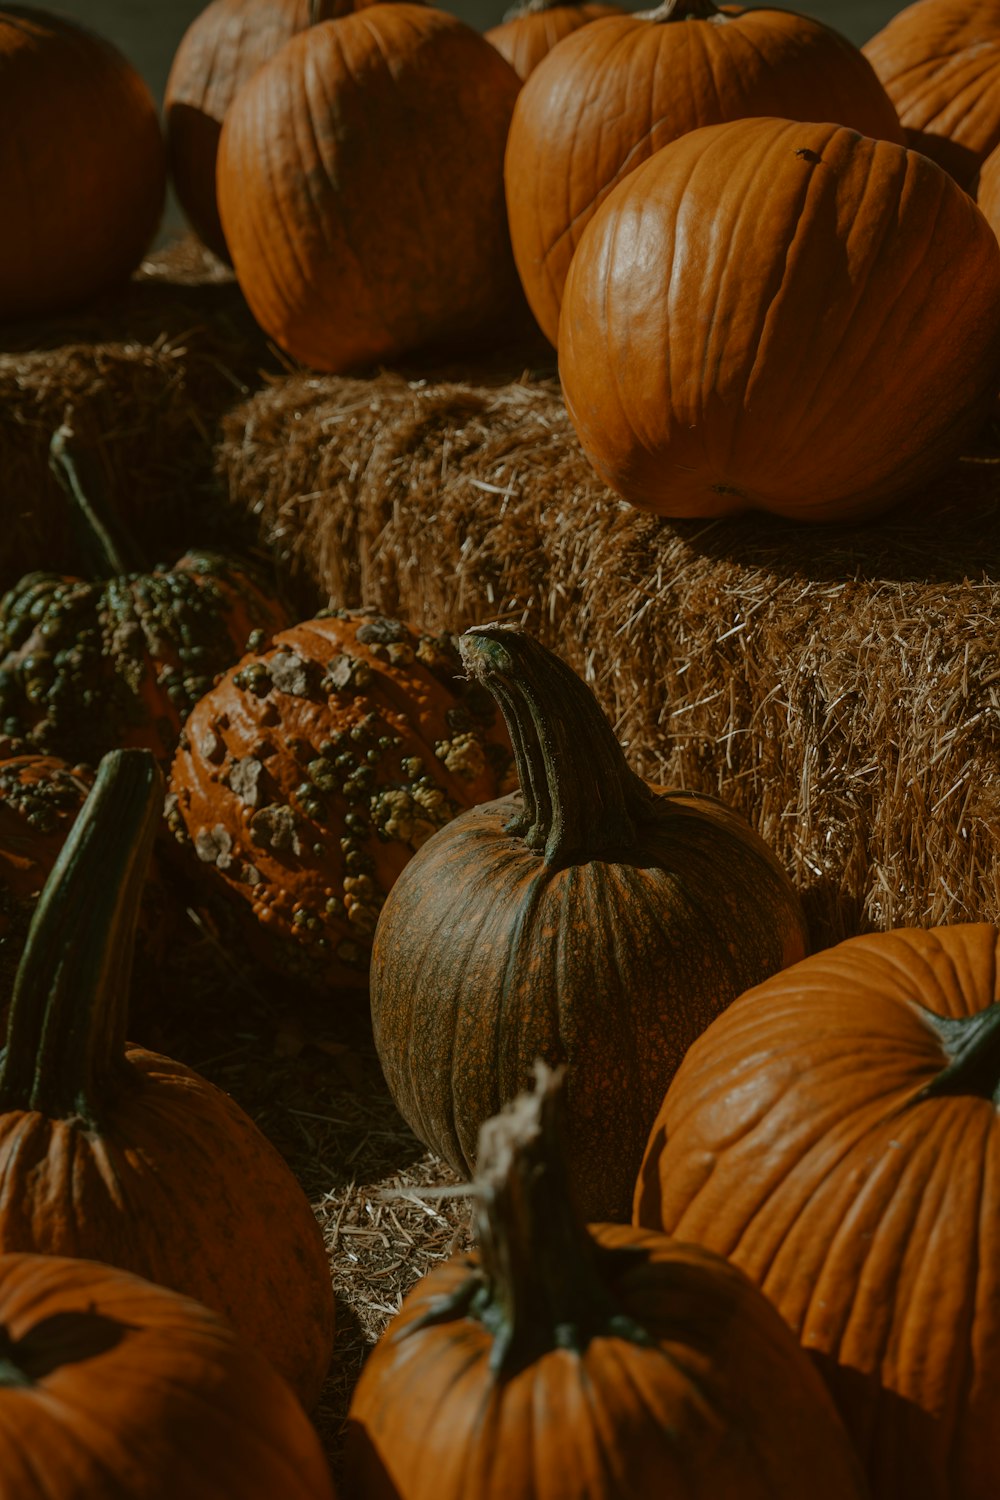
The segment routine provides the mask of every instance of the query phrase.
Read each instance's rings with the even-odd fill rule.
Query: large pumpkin
[[[651,1138],[636,1193],[635,1220],[728,1256],[762,1288],[818,1362],[868,1470],[875,1496],[919,1495],[922,1500],[992,1500],[1000,1491],[1000,1455],[994,1438],[1000,1419],[1000,1143],[1000,932],[984,923],[860,936],[813,956],[742,996],[693,1044],[666,1097]]]
[[[334,611],[276,635],[272,648],[224,675],[189,718],[171,775],[168,821],[178,840],[192,849],[209,893],[226,897],[246,940],[266,963],[319,987],[361,988],[366,982],[372,934],[385,895],[415,850],[460,810],[496,796],[507,784],[511,763],[509,743],[490,696],[459,680],[462,665],[450,639],[420,635],[399,621],[365,611]]]
[[[313,27],[293,39],[239,91],[225,118],[219,146],[217,185],[222,226],[241,288],[261,327],[297,360],[331,372],[391,359],[427,346],[473,346],[504,331],[513,311],[523,304],[509,244],[502,179],[504,146],[519,81],[513,69],[485,39],[453,16],[423,5],[389,3]]]
[[[344,1479],[355,1500],[638,1500],[659,1496],[687,1500],[859,1500],[864,1490],[857,1463],[821,1382],[776,1313],[739,1272],[719,1258],[656,1234],[608,1224],[583,1228],[568,1189],[563,1148],[567,1126],[559,1114],[558,1080],[540,1066],[540,1091],[484,1127],[475,1189],[480,1251],[439,1265],[419,1283],[370,1355],[353,1396],[348,1418]]]
[[[485,37],[508,61],[523,81],[534,69],[559,41],[580,27],[596,19],[621,13],[621,6],[593,0],[523,0],[504,15],[500,23],[486,30]]]
[[[919,0],[896,14],[862,49],[894,103],[905,131],[907,144],[938,162],[965,187],[972,187],[978,166],[1000,142],[1000,0]]]
[[[709,0],[666,0],[653,11],[596,21],[566,37],[534,71],[519,96],[512,120],[504,168],[513,252],[530,307],[547,338],[555,345],[564,283],[575,250],[587,225],[613,187],[657,150],[697,127],[749,116],[835,121],[876,137],[899,142],[904,138],[895,111],[868,62],[851,43],[820,22],[779,9],[719,8]]]
[[[0,5],[0,199],[5,229],[0,236],[0,320],[55,313],[71,308],[125,279],[138,264],[156,232],[163,207],[166,177],[165,153],[156,106],[143,79],[114,46],[76,23],[33,7]]]
[[[559,342],[559,365],[567,406],[582,445],[601,476],[636,507],[675,517],[730,515],[757,509],[807,521],[865,518],[946,469],[986,418],[1000,381],[1000,246],[978,208],[942,169],[918,153],[832,125],[760,119],[707,127],[666,147],[618,187],[586,230],[567,280]]]
[[[75,1256],[112,1263],[195,1298],[225,1316],[241,1336],[275,1365],[307,1406],[317,1397],[332,1351],[334,1306],[322,1235],[307,1199],[282,1158],[232,1100],[187,1067],[125,1042],[135,925],[150,849],[163,811],[163,779],[149,751],[125,750],[106,757],[37,906],[10,1005],[6,1050],[0,1059],[0,1250]]]
[[[198,1303],[107,1265],[50,1255],[2,1254],[0,1258],[0,1483],[7,1500],[220,1500],[222,1496],[254,1500],[333,1500],[334,1492],[318,1437],[289,1388],[260,1353],[237,1339],[227,1324]]]
[[[216,159],[223,118],[238,89],[291,38],[309,26],[365,8],[378,0],[214,0],[190,23],[174,58],[166,86],[164,109],[169,166],[175,191],[187,218],[204,243],[223,259],[229,259],[216,200]]]
[[[464,813],[425,844],[390,890],[376,930],[371,977],[372,1018],[379,1056],[395,1104],[418,1136],[462,1175],[471,1173],[480,1125],[529,1082],[535,1058],[567,1063],[570,1171],[586,1217],[626,1220],[643,1147],[664,1091],[688,1044],[737,993],[805,953],[804,925],[797,897],[774,856],[739,815],[713,797],[651,787],[631,771],[599,706],[580,678],[541,645],[514,627],[483,626],[461,638],[466,666],[502,703],[516,752],[521,792]]]

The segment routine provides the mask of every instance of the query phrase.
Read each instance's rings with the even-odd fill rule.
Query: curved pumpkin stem
[[[91,454],[81,447],[72,428],[65,424],[53,433],[49,450],[50,469],[71,502],[72,525],[89,574],[95,581],[147,570],[148,564],[138,543],[122,519],[114,514],[107,502],[104,484]]]
[[[518,627],[491,624],[470,629],[460,639],[461,658],[470,672],[491,692],[501,706],[513,744],[524,809],[507,827],[554,867],[616,851],[624,852],[637,843],[637,826],[655,814],[655,795],[628,765],[612,729],[589,688],[564,662]]]
[[[722,14],[720,7],[711,0],[661,0],[660,4],[651,10],[637,13],[637,18],[658,24],[675,21],[706,19]]]
[[[948,1065],[917,1094],[916,1101],[948,1095],[976,1095],[1000,1104],[1000,1002],[996,1002],[973,1016],[957,1018],[943,1017],[925,1007],[919,1007],[924,1018],[936,1033],[949,1060]]]
[[[93,786],[45,886],[34,915],[17,975],[10,1009],[6,1050],[0,1058],[0,1111],[39,1111],[55,1119],[80,1118],[87,1126],[97,1128],[105,1107],[135,1076],[125,1058],[126,1031],[136,924],[151,852],[163,805],[164,781],[153,755],[145,750],[117,750],[103,757]]]

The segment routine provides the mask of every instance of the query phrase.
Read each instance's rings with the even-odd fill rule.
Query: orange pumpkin
[[[984,422],[1000,382],[1000,246],[979,210],[943,170],[920,154],[831,125],[760,119],[707,127],[665,148],[620,184],[585,231],[567,281],[559,339],[559,365],[567,406],[581,443],[601,477],[636,507],[675,517],[713,517],[759,509],[807,521],[855,520],[876,514],[947,467]]]
[[[740,997],[691,1047],[667,1094],[651,1137],[636,1193],[635,1221],[727,1256],[760,1286],[816,1359],[869,1472],[873,1495],[938,1500],[993,1500],[1000,1491],[1000,1455],[994,1437],[1000,1422],[1000,1129],[1000,931],[979,924],[871,934],[816,954]]]
[[[70,309],[125,279],[138,264],[154,236],[162,214],[166,179],[165,153],[156,106],[140,75],[113,45],[71,21],[35,8],[0,5],[0,192],[5,228],[0,238],[0,320],[50,314]]]
[[[499,53],[462,21],[429,6],[392,3],[317,25],[295,37],[241,89],[226,115],[219,145],[217,188],[222,226],[241,288],[260,326],[298,361],[332,372],[392,359],[426,346],[468,347],[500,333],[522,302],[509,243],[502,180],[503,151],[520,80]]]
[[[976,197],[977,205],[996,235],[1000,238],[1000,147],[987,156],[979,172],[976,189]]]
[[[532,73],[515,106],[506,154],[505,179],[512,245],[527,299],[543,332],[555,345],[564,283],[574,253],[588,224],[612,188],[657,150],[698,127],[753,115],[835,121],[874,136],[901,142],[903,137],[895,111],[868,62],[850,42],[817,21],[772,7],[745,11],[704,0],[665,0],[654,11],[599,20],[568,36]]]
[[[485,31],[486,38],[508,61],[523,81],[559,41],[592,20],[623,13],[621,7],[614,4],[599,3],[595,0],[524,0],[506,13],[501,23]]]
[[[965,187],[972,188],[979,165],[1000,142],[1000,0],[918,0],[895,15],[862,49],[894,103],[905,131],[907,144],[938,162]]]

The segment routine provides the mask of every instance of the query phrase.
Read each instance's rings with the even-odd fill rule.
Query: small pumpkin
[[[853,938],[811,957],[741,996],[693,1045],[668,1091],[649,1142],[636,1192],[635,1221],[730,1257],[763,1290],[817,1362],[865,1464],[874,1496],[920,1495],[921,1500],[989,1500],[1000,1492],[1000,1456],[992,1436],[1000,1419],[1000,1166],[1000,931],[986,924],[959,924],[930,930],[902,929]]]
[[[895,105],[910,147],[934,159],[966,189],[973,186],[978,167],[1000,142],[1000,0],[920,0],[899,11],[862,49]]]
[[[417,1136],[461,1174],[471,1174],[480,1125],[529,1082],[535,1057],[566,1065],[571,1175],[586,1217],[627,1220],[635,1177],[652,1120],[688,1044],[754,976],[764,977],[805,954],[805,928],[798,898],[775,857],[740,815],[712,796],[652,787],[633,773],[592,693],[566,665],[521,629],[488,624],[465,633],[460,643],[467,668],[501,702],[514,745],[521,791],[462,814],[425,844],[389,891],[376,928],[370,984],[374,1039],[393,1100]]]
[[[691,1245],[624,1225],[585,1226],[575,1210],[564,1164],[565,1121],[560,1112],[559,1079],[539,1064],[537,1093],[518,1098],[506,1114],[484,1125],[474,1188],[480,1251],[437,1265],[410,1294],[365,1364],[348,1412],[345,1483],[357,1500],[435,1500],[476,1495],[477,1500],[628,1500],[658,1495],[697,1500],[859,1500],[864,1491],[855,1456],[816,1373],[770,1305],[732,1265]]]
[[[293,38],[241,88],[225,116],[219,145],[217,183],[220,218],[238,281],[261,328],[294,358],[318,369],[337,372],[401,357],[418,349],[472,347],[502,335],[523,306],[507,228],[502,171],[508,126],[520,83],[514,70],[483,37],[458,19],[430,6],[392,3],[315,26]]]
[[[20,738],[41,752],[92,763],[114,747],[148,747],[168,766],[184,720],[200,696],[210,688],[216,674],[237,660],[250,642],[259,646],[273,631],[288,623],[288,614],[249,566],[216,553],[189,551],[171,568],[148,569],[123,520],[110,511],[93,459],[68,427],[58,429],[52,443],[53,467],[65,490],[92,577],[85,579],[40,572],[29,573],[0,599],[0,732]]]
[[[277,634],[270,649],[227,673],[198,704],[186,725],[171,776],[167,821],[176,838],[195,854],[207,890],[226,897],[246,939],[264,962],[318,987],[365,987],[372,935],[384,896],[416,849],[460,810],[499,794],[510,774],[511,751],[491,698],[460,680],[461,662],[450,638],[421,635],[400,621],[366,611],[336,610]]]
[[[761,510],[803,521],[859,520],[875,515],[948,468],[985,421],[1000,383],[1000,247],[979,209],[942,169],[918,153],[833,125],[758,119],[706,127],[664,148],[618,186],[586,229],[567,279],[559,339],[559,366],[567,407],[583,448],[600,476],[634,506],[671,517],[713,517]]]
[[[216,164],[219,138],[226,111],[241,86],[291,38],[312,25],[361,10],[379,0],[214,0],[190,22],[173,60],[164,96],[164,115],[171,180],[184,213],[199,237],[220,259],[229,260],[216,200]]]
[[[193,1297],[227,1318],[240,1336],[271,1361],[307,1406],[315,1401],[330,1360],[334,1315],[330,1277],[320,1230],[302,1190],[279,1154],[231,1099],[190,1069],[125,1041],[135,926],[149,855],[163,807],[163,779],[149,751],[124,749],[107,756],[51,874],[35,912],[10,1005],[6,1048],[0,1059],[0,1249],[103,1260]]]
[[[212,1500],[239,1495],[242,1500],[334,1500],[333,1487],[317,1435],[289,1388],[258,1351],[240,1342],[226,1323],[200,1304],[107,1265],[50,1255],[0,1254],[0,1448],[4,1493],[19,1500],[96,1500],[97,1496],[149,1500]]]
[[[136,268],[154,236],[162,214],[166,182],[165,152],[156,106],[142,77],[114,45],[74,22],[35,7],[2,4],[0,8],[0,192],[6,229],[0,239],[0,320],[50,315],[70,309],[123,281]]]
[[[874,137],[902,142],[902,129],[890,100],[860,50],[822,22],[781,9],[718,7],[710,0],[663,0],[654,10],[594,21],[563,40],[531,74],[514,108],[505,160],[506,197],[514,255],[527,300],[544,334],[555,346],[565,277],[583,232],[609,193],[631,172],[661,148],[696,128],[752,116],[834,121]]]
[[[601,3],[597,0],[522,0],[505,14],[501,22],[485,31],[485,38],[506,58],[523,82],[560,40],[591,21],[605,16],[622,14],[620,5]]]

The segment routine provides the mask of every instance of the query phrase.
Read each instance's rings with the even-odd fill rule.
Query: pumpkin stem
[[[588,0],[521,0],[518,4],[514,5],[503,14],[502,20],[503,24],[532,15],[543,13],[556,8],[576,8],[588,3]]]
[[[630,849],[638,840],[638,826],[656,814],[656,799],[648,786],[630,769],[610,725],[589,688],[564,662],[518,627],[490,624],[469,629],[460,639],[462,659],[469,671],[495,696],[503,712],[513,745],[522,796],[522,810],[506,827],[553,867]]]
[[[711,0],[661,0],[661,4],[650,10],[638,13],[636,18],[658,24],[676,21],[706,19],[721,15],[725,18],[719,6]]]
[[[919,1007],[925,1020],[937,1034],[948,1060],[948,1065],[917,1094],[916,1101],[947,1095],[978,1095],[1000,1105],[1000,1002],[996,1002],[973,1016],[957,1018],[942,1017],[923,1006]]]
[[[105,1107],[135,1076],[125,1057],[127,1016],[136,924],[153,843],[163,806],[164,782],[154,756],[147,750],[116,750],[102,758],[94,784],[49,877],[35,911],[15,981],[8,1022],[7,1045],[0,1059],[0,1112],[37,1110],[55,1119],[79,1118],[87,1127],[98,1128]]]
[[[65,424],[56,430],[50,442],[49,457],[50,468],[70,501],[72,525],[89,574],[95,581],[147,570],[148,565],[141,548],[120,516],[116,516],[108,504],[104,485],[92,455],[80,446],[72,428]]]

